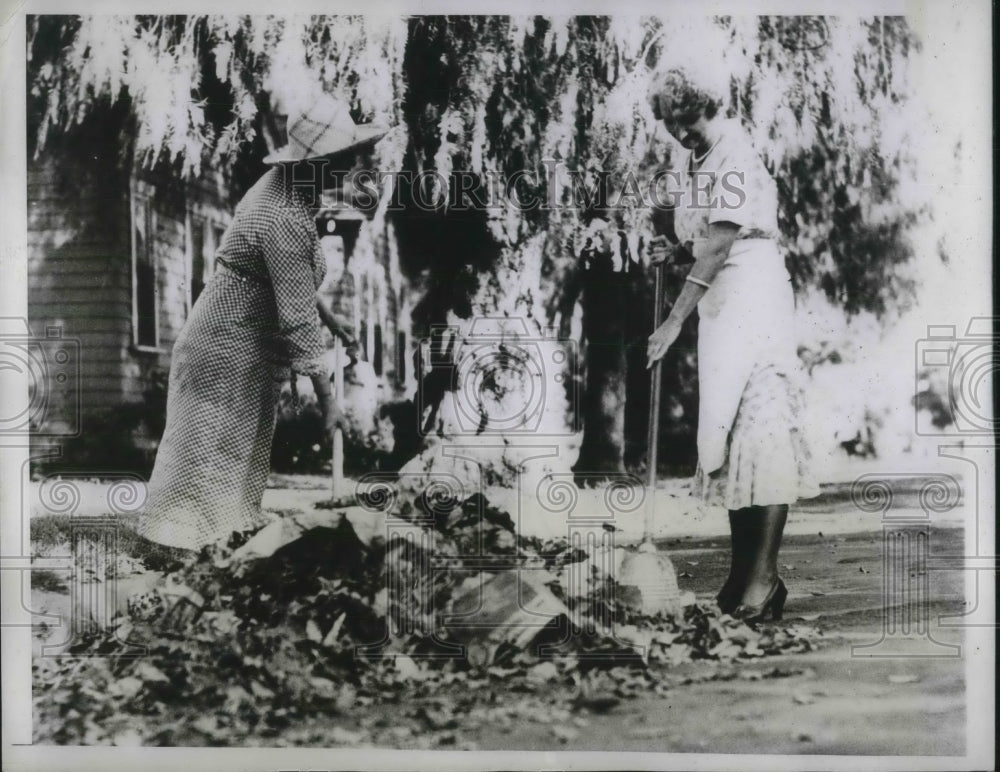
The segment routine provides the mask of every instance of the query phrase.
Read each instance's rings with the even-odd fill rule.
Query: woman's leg
[[[741,510],[738,515],[746,515],[747,527],[752,534],[745,538],[750,550],[746,558],[746,578],[743,588],[742,603],[751,606],[759,605],[765,600],[778,578],[778,557],[788,510],[788,505],[772,505]]]
[[[753,523],[752,508],[728,511],[731,537],[731,565],[729,574],[717,598],[720,606],[724,611],[730,611],[740,603],[746,584],[753,557],[756,552],[757,533]]]

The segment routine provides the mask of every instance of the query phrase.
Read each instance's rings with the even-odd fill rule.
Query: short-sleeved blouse
[[[778,201],[776,186],[745,131],[736,120],[724,120],[717,140],[703,157],[698,157],[690,150],[681,160],[680,170],[683,176],[683,193],[676,215],[675,227],[681,242],[707,238],[709,224],[726,220],[740,227],[736,240],[776,239],[778,235],[777,214]]]
[[[681,158],[682,195],[675,214],[676,233],[682,241],[707,239],[710,223],[731,222],[740,227],[729,254],[699,303],[698,361],[699,365],[699,406],[698,445],[700,462],[708,474],[721,467],[725,459],[727,442],[743,391],[753,370],[772,365],[780,372],[792,372],[797,362],[792,336],[794,303],[789,276],[777,244],[777,188],[748,136],[737,121],[724,120],[717,140],[702,158],[690,153]]]

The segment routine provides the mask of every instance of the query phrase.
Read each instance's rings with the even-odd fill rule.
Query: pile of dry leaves
[[[614,601],[614,578],[600,573],[589,555],[562,542],[537,543],[517,536],[511,518],[479,496],[443,507],[415,500],[388,514],[371,505],[329,508],[283,517],[252,536],[235,537],[225,548],[208,548],[174,578],[199,590],[206,600],[204,612],[183,630],[160,627],[162,607],[137,603],[106,632],[75,644],[67,657],[38,657],[34,669],[36,742],[142,744],[401,744],[419,747],[462,746],[461,729],[531,711],[568,718],[559,725],[567,736],[585,724],[587,713],[599,713],[634,695],[672,688],[671,668],[696,660],[729,663],[812,649],[817,631],[774,624],[755,630],[712,609],[691,604],[681,618],[639,616]],[[584,586],[567,586],[567,567],[584,564],[589,568]]]

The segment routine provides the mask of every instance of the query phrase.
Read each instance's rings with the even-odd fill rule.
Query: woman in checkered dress
[[[355,125],[343,103],[322,97],[303,115],[288,123],[289,144],[267,159],[277,165],[262,176],[239,204],[217,252],[217,272],[199,297],[175,345],[170,370],[166,425],[149,485],[147,507],[139,527],[140,536],[164,545],[189,551],[263,524],[261,501],[266,485],[279,388],[291,372],[310,376],[329,431],[342,421],[332,400],[316,293],[325,275],[325,260],[319,245],[314,217],[320,185],[293,180],[296,162],[349,153],[385,134],[385,129]]]

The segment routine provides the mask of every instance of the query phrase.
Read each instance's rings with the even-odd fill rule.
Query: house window
[[[157,264],[153,241],[155,229],[154,213],[148,196],[133,193],[131,205],[132,294],[132,310],[133,342],[137,347],[156,349],[159,344],[159,301]]]
[[[193,306],[204,288],[207,277],[206,273],[208,268],[206,259],[208,231],[203,220],[192,218],[191,223],[191,271],[190,294],[190,305]]]
[[[215,255],[221,246],[226,229],[226,227],[217,223],[212,223],[212,230],[214,235],[212,256],[209,267],[209,276],[214,271]]]
[[[199,216],[190,216],[189,221],[190,247],[191,251],[190,279],[190,306],[193,306],[214,272],[216,253],[226,229],[220,224]]]

